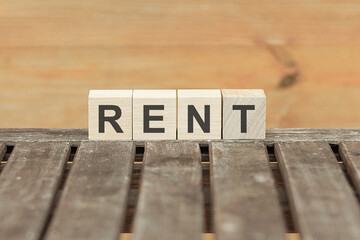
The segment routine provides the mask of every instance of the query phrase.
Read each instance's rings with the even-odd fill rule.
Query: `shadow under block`
[[[176,140],[176,122],[177,118],[176,113],[176,109],[177,99],[176,90],[134,90],[133,99],[133,140]]]
[[[223,139],[265,139],[266,101],[266,97],[264,91],[260,89],[222,89],[223,107]]]
[[[221,139],[221,93],[219,89],[214,89],[210,90],[178,90],[178,139],[184,140],[187,139]]]
[[[132,115],[132,102],[133,90],[91,90],[89,94],[89,124],[89,140],[132,140],[132,126],[133,122]]]

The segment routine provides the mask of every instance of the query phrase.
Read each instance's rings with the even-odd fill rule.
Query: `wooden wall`
[[[360,32],[360,4],[353,0],[303,1],[264,0],[258,1],[213,0],[205,1],[186,0],[180,1],[153,0],[149,1],[129,0],[45,0],[0,1],[0,127],[87,127],[87,95],[89,89],[146,88],[264,88],[268,99],[267,127],[360,127]]]

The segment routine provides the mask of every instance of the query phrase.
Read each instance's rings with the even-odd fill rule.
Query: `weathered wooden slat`
[[[262,143],[230,143],[219,142],[210,144],[211,183],[213,195],[214,223],[216,238],[220,240],[243,239],[275,239],[273,240],[285,239],[285,229],[281,214],[281,211],[272,175],[269,164],[266,148]]]
[[[294,128],[284,129],[266,129],[266,139],[263,141],[267,144],[272,144],[280,142],[295,141],[325,141],[331,143],[339,143],[343,141],[360,141],[360,128],[316,129],[298,129]],[[0,141],[12,144],[19,142],[36,142],[40,141],[45,142],[54,141],[65,142],[69,142],[73,144],[77,144],[83,141],[88,141],[88,134],[87,129],[7,129],[0,129]],[[238,142],[238,140],[224,140],[227,142]],[[209,143],[207,139],[202,141],[195,141],[198,142]]]
[[[65,164],[70,152],[70,146],[65,143],[18,143],[15,147],[7,164],[0,176],[0,239],[23,239],[32,240],[39,239],[52,203],[57,187],[60,182],[63,172]]]
[[[331,143],[338,143],[342,141],[360,141],[360,128],[312,128],[308,129],[304,128],[284,128],[286,129],[278,128],[273,129],[267,129],[266,138],[265,140],[266,144],[272,144],[280,142],[298,141],[302,141],[313,142],[323,141]]]
[[[290,196],[290,205],[293,212],[294,220],[295,224],[301,235],[303,240],[315,239],[319,240],[356,239],[360,239],[360,210],[356,199],[341,169],[338,165],[337,160],[330,147],[327,143],[321,142],[314,143],[302,142],[292,143],[280,143],[275,145],[275,153],[279,162],[281,171],[284,177],[285,184]]]
[[[126,200],[131,178],[131,172],[134,155],[134,148],[132,142],[84,142],[80,146],[74,160],[74,163],[71,170],[52,222],[49,228],[45,239],[85,239],[89,240],[93,239],[114,240],[118,238],[123,223],[126,206]]]
[[[4,143],[0,143],[0,162],[2,160],[6,153],[6,145]]]
[[[360,195],[360,142],[345,142],[340,144],[339,148],[339,152],[343,160],[349,174],[352,180],[358,194]]]
[[[0,141],[6,142],[11,144],[19,142],[54,142],[54,141],[58,142],[62,142],[79,143],[84,140],[88,140],[88,133],[87,129],[49,129],[43,128],[39,129],[35,128],[6,128],[0,129]]]
[[[146,149],[144,161],[143,177],[135,220],[133,240],[156,240],[169,239],[176,240],[201,239],[201,234],[203,230],[203,210],[202,181],[201,159],[199,146],[195,143],[189,142],[163,141],[165,142],[154,142],[146,144]]]

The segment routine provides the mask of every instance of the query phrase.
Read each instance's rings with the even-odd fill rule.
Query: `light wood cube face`
[[[89,140],[132,140],[132,100],[133,90],[91,90],[89,94],[88,106],[89,116],[88,122],[89,132]]]
[[[133,99],[133,140],[172,140],[176,139],[176,109],[177,97],[176,90],[134,90]]]
[[[266,105],[266,99],[264,91],[260,89],[222,89],[223,107],[223,139],[265,139]]]
[[[178,90],[178,139],[184,140],[189,139],[221,139],[221,93],[219,89],[205,90]]]

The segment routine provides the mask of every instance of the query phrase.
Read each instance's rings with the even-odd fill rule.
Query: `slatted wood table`
[[[218,140],[214,141],[154,141],[144,142],[126,141],[92,142],[87,140],[87,131],[83,129],[0,129],[0,239],[133,239],[137,240],[182,239],[287,239],[321,240],[360,239],[360,209],[359,205],[360,183],[360,129],[268,129],[265,141]]]

